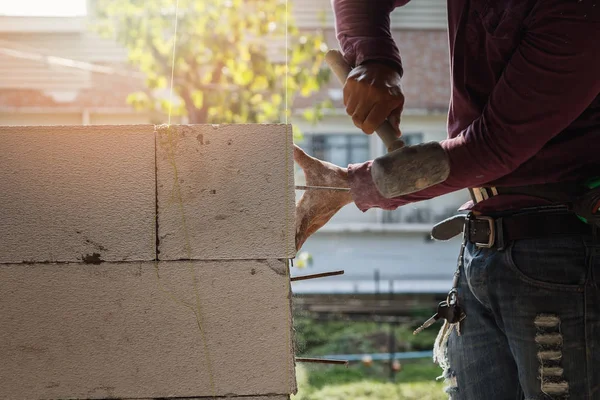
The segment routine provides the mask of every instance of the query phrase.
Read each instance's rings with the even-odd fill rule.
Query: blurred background
[[[344,166],[384,155],[384,146],[376,136],[368,137],[356,129],[342,107],[342,88],[322,61],[328,48],[338,48],[330,0],[180,0],[176,10],[176,0],[22,0],[0,4],[0,125],[162,124],[171,123],[293,123],[296,143],[313,156]],[[411,331],[430,316],[450,288],[460,241],[433,242],[428,235],[433,224],[451,215],[469,196],[463,191],[389,211],[374,209],[362,214],[354,205],[347,206],[305,244],[295,261],[292,276],[343,269],[345,275],[293,283],[297,355],[350,359],[349,368],[303,364],[298,367],[300,390],[295,399],[444,399],[442,384],[434,380],[441,372],[431,361],[431,349],[439,324],[414,337]],[[401,52],[404,66],[403,88],[406,99],[401,128],[407,144],[445,139],[450,84],[445,0],[418,0],[392,13],[392,31]],[[297,169],[296,180],[302,185],[303,173]]]

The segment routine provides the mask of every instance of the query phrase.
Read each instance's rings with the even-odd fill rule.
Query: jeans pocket
[[[577,291],[582,291],[586,281],[588,269],[586,259],[586,248],[581,237],[577,236],[565,236],[549,238],[520,240],[511,244],[505,251],[506,265],[523,281],[534,286],[550,289]]]

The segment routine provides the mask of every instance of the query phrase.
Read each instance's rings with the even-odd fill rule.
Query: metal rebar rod
[[[341,191],[350,191],[350,188],[334,187],[315,186],[297,185],[296,184],[295,189],[300,190],[320,190]]]
[[[303,280],[316,279],[331,276],[341,275],[344,274],[344,270],[339,270],[337,271],[327,272],[301,276],[292,277],[290,280],[293,281],[299,281]]]
[[[315,358],[296,358],[297,363],[298,362],[315,363],[330,364],[343,365],[348,365],[348,361],[346,360],[329,359]]]

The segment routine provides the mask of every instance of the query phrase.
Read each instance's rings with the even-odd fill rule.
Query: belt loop
[[[470,190],[472,198],[475,204],[482,202],[484,199],[480,188],[472,188],[468,190]]]
[[[586,281],[591,283],[596,289],[599,282],[596,281],[595,264],[596,257],[600,256],[600,238],[598,230],[598,226],[592,224],[592,240],[590,244],[585,244],[586,248],[587,274]]]
[[[504,239],[503,224],[503,219],[504,218],[500,217],[496,219],[495,220],[496,238],[496,250],[498,251],[502,251],[506,248],[507,244]]]
[[[471,221],[474,220],[475,216],[473,212],[471,211],[470,211],[466,214],[464,227],[463,230],[463,241],[470,242],[471,225]]]

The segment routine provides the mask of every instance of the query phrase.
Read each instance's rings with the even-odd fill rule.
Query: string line
[[[183,301],[183,305],[191,309],[194,314],[200,335],[205,356],[205,361],[211,390],[213,399],[216,399],[216,385],[212,362],[210,356],[208,343],[205,330],[203,328],[203,308],[201,302],[196,272],[192,264],[192,254],[191,245],[183,201],[179,184],[178,171],[175,158],[175,154],[172,135],[171,121],[173,102],[174,72],[176,56],[177,41],[178,21],[179,0],[176,0],[172,58],[172,63],[170,87],[170,95],[168,119],[168,123],[166,128],[168,149],[167,152],[170,163],[173,169],[174,179],[172,196],[175,197],[181,216],[181,220],[184,236],[186,256],[189,261],[188,267],[193,281],[193,287],[195,299],[195,305],[191,307]],[[158,264],[156,270],[158,278]],[[180,133],[177,130],[176,134]]]
[[[171,124],[171,120],[173,100],[173,93],[174,71],[175,61],[177,38],[178,22],[178,18],[179,0],[176,0],[175,21],[174,33],[173,40],[172,63],[171,77],[170,84],[170,98],[169,105],[168,122],[168,126],[172,125]]]
[[[289,87],[288,83],[289,65],[289,56],[288,29],[289,25],[288,16],[288,0],[286,0],[285,19],[285,124],[288,125],[288,114],[289,110],[288,99],[288,93]]]
[[[293,134],[293,128],[291,132],[288,118],[289,110],[289,40],[288,36],[289,26],[289,6],[288,8],[289,0],[286,0],[285,5],[285,73],[284,77],[285,81],[284,86],[285,90],[284,101],[285,108],[284,115],[286,142],[285,150],[286,154],[286,166],[285,170],[286,178],[286,197],[285,208],[286,220],[284,244],[285,251],[284,254],[288,254],[287,248],[289,240],[289,233],[291,222],[290,220],[292,216],[287,210],[288,205],[290,201],[291,186],[294,187],[293,162],[290,163],[290,153],[294,150],[290,148],[290,138]],[[289,356],[288,365],[288,383],[287,387],[291,392],[295,374],[295,353],[293,337],[293,318],[292,309],[293,295],[291,287],[290,259],[285,259],[286,284],[289,312],[289,318],[287,318],[286,344]],[[289,180],[290,167],[292,168],[291,185]]]

